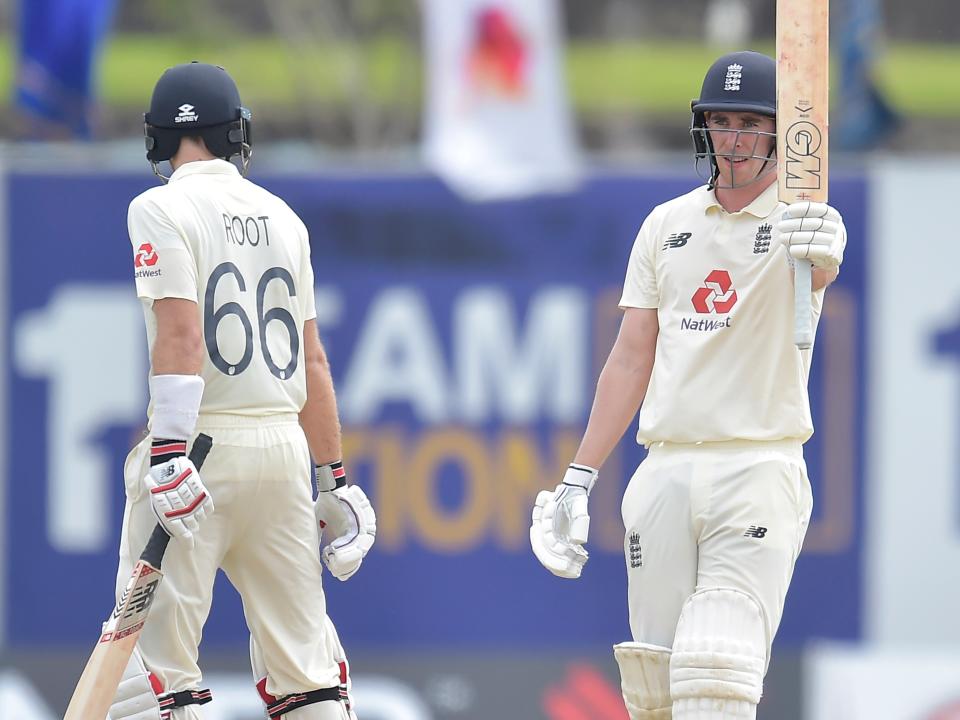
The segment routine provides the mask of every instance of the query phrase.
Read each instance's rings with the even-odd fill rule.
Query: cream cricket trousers
[[[630,626],[634,641],[672,647],[678,620],[685,601],[695,591],[718,587],[735,588],[752,596],[763,609],[768,653],[781,619],[785,597],[810,518],[813,500],[799,441],[754,442],[736,441],[716,443],[686,444],[654,443],[629,483],[622,500],[622,516],[626,530],[624,544],[627,570]]]
[[[176,538],[170,542],[162,563],[164,577],[138,644],[147,668],[159,677],[166,692],[200,687],[201,674],[197,661],[203,626],[210,610],[214,578],[221,567],[241,597],[247,626],[261,649],[268,677],[267,691],[276,697],[340,685],[340,669],[333,651],[340,644],[329,636],[319,554],[319,533],[312,505],[312,465],[306,440],[295,414],[254,417],[222,414],[201,414],[196,429],[213,437],[213,446],[199,474],[213,499],[216,511],[201,524],[193,550]],[[124,471],[127,497],[120,546],[117,592],[121,591],[156,522],[143,481],[148,470],[150,440],[148,436],[128,454]]]

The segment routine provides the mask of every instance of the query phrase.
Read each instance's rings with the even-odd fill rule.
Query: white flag
[[[426,98],[424,154],[427,165],[461,193],[474,200],[484,200],[569,190],[576,184],[579,164],[562,72],[559,21],[556,0],[423,0],[428,83]]]

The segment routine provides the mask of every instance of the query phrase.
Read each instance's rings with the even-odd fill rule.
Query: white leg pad
[[[620,668],[622,693],[629,716],[631,720],[671,720],[670,669],[671,649],[647,643],[625,642],[614,645],[614,654]]]
[[[331,654],[340,667],[341,677],[341,701],[327,701],[314,703],[286,712],[281,716],[282,720],[357,720],[350,693],[351,683],[349,673],[349,666],[332,621],[326,617],[326,642]],[[267,671],[262,651],[251,634],[249,640],[251,667],[258,690],[264,703],[271,703],[274,699],[268,699],[266,688]]]
[[[150,676],[138,651],[135,647],[122,676],[112,704],[108,712],[108,720],[165,720],[170,714],[161,712],[157,695],[151,682]]]
[[[739,590],[724,588],[715,588],[694,593],[684,605],[678,623],[670,665],[670,688],[673,701],[673,720],[753,720],[761,696],[768,646],[762,609],[753,597]]]
[[[200,707],[196,705],[191,705],[187,706],[174,708],[169,716],[170,720],[202,720],[202,716]]]
[[[348,720],[348,715],[345,706],[340,702],[327,701],[306,706],[293,710],[282,715],[282,720]]]

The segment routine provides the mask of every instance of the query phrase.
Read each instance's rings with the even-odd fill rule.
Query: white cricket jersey
[[[659,441],[684,443],[702,441],[808,439],[813,431],[807,388],[811,351],[799,351],[793,343],[794,313],[792,273],[785,245],[771,243],[773,226],[785,206],[777,200],[775,182],[741,212],[727,213],[705,185],[655,208],[644,222],[632,248],[620,307],[658,309],[659,330],[651,379],[640,411],[637,441],[646,445]],[[812,295],[814,330],[820,317],[823,290]]]
[[[134,273],[138,295],[143,302],[151,357],[156,334],[156,321],[151,304],[162,297],[195,300],[201,320],[206,354],[201,375],[205,382],[200,411],[256,415],[300,411],[307,397],[302,334],[304,322],[315,317],[314,288],[307,231],[301,220],[281,199],[240,176],[235,165],[220,159],[185,163],[174,172],[168,184],[147,190],[131,202],[128,213],[128,229],[134,252]]]

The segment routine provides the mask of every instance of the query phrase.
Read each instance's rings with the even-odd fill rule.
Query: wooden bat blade
[[[788,203],[806,200],[820,202],[827,202],[828,168],[829,33],[829,0],[777,0],[777,118],[778,196],[781,201]],[[802,349],[810,348],[813,340],[811,308],[811,264],[806,261],[797,261],[795,281],[795,344]]]
[[[100,637],[81,675],[64,716],[64,720],[103,720],[112,704],[117,688],[138,640],[163,577],[160,567],[163,556],[170,538],[158,523],[154,529],[113,611],[104,626]],[[202,466],[212,446],[212,440],[208,435],[200,434],[193,443],[189,458],[198,469]]]
[[[105,718],[112,703],[118,685],[138,639],[163,576],[160,570],[141,559],[137,564],[88,661],[81,676],[64,716],[64,720],[92,720]]]

